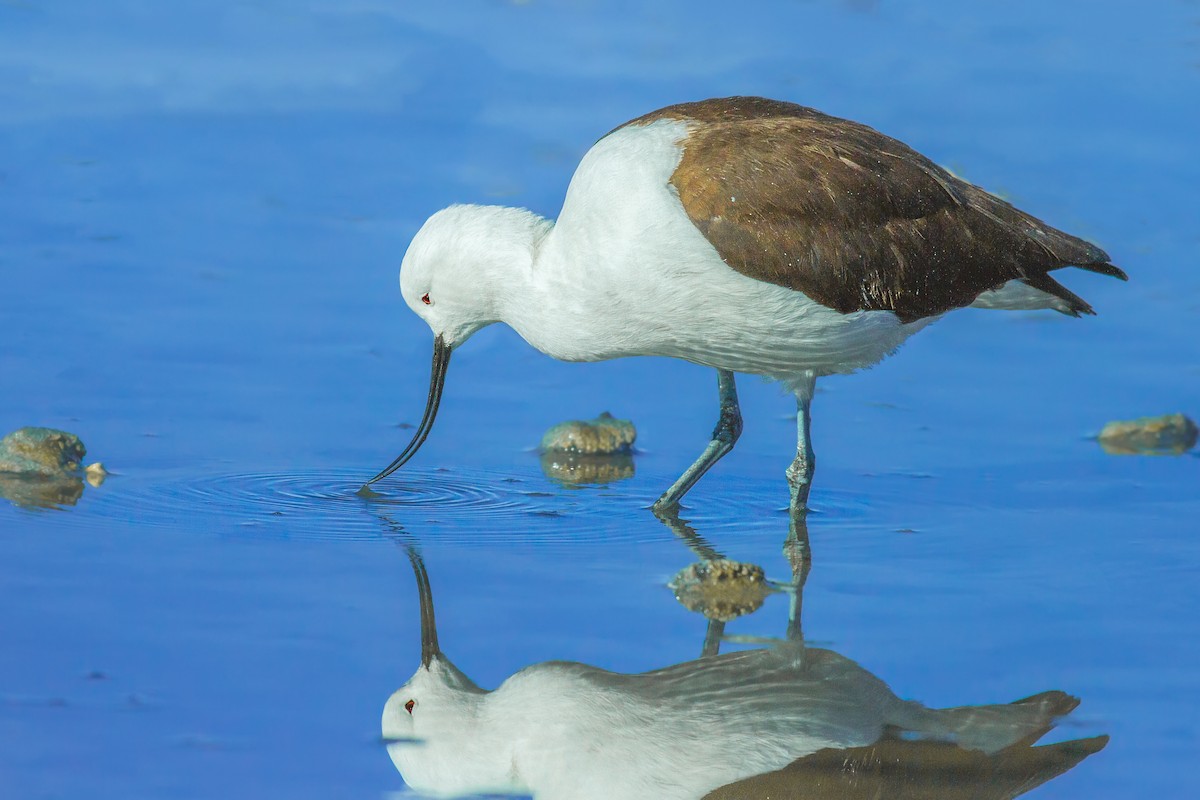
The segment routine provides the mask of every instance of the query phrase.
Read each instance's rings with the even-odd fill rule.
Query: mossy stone
[[[593,420],[572,420],[560,423],[549,429],[542,438],[540,450],[544,453],[571,453],[585,455],[607,455],[631,452],[636,438],[636,431],[631,421],[615,418],[605,411]]]
[[[39,427],[24,427],[4,437],[0,442],[0,472],[52,477],[78,471],[87,449],[76,435],[61,430]]]
[[[1178,455],[1186,452],[1196,445],[1200,433],[1195,422],[1182,413],[1151,417],[1145,417],[1127,421],[1112,421],[1105,425],[1098,438],[1102,447],[1110,454],[1128,455],[1137,454],[1164,455]]]

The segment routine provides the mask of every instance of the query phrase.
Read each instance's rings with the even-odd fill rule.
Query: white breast
[[[621,129],[596,144],[584,157],[573,178],[558,222],[543,244],[533,269],[539,314],[505,320],[541,351],[563,360],[591,361],[633,355],[655,355],[679,358],[708,366],[786,379],[810,371],[818,375],[856,370],[876,363],[932,319],[903,324],[889,311],[840,313],[819,304],[799,292],[747,277],[728,267],[688,217],[669,179],[680,160],[687,124],[662,119],[648,125]]]

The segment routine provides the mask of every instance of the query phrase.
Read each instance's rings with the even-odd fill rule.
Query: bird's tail
[[[1048,272],[1032,273],[1011,281],[998,288],[980,294],[971,305],[977,308],[1008,310],[1025,310],[1052,309],[1070,316],[1094,315],[1095,311],[1090,304],[1055,279]],[[1119,268],[1106,261],[1077,265],[1086,270],[1127,280],[1126,274]]]
[[[1128,276],[1122,269],[1111,263],[1109,255],[1102,249],[1088,242],[1048,226],[1040,231],[1040,235],[1032,238],[1058,261],[1059,266],[1051,266],[1050,269],[1073,266],[1092,272],[1128,281]],[[1085,314],[1094,316],[1095,312],[1088,303],[1050,276],[1048,272],[1036,272],[1022,276],[1020,280],[1029,286],[1059,299],[1066,307],[1056,309],[1075,317]]]
[[[950,741],[964,748],[992,754],[1023,740],[1035,741],[1052,728],[1056,720],[1072,711],[1079,703],[1079,699],[1060,691],[1049,691],[1006,704],[958,707],[943,709],[922,709],[919,718],[911,728],[912,732],[929,738]]]

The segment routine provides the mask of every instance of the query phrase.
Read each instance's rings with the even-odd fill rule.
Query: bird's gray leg
[[[797,454],[795,459],[786,471],[791,497],[790,510],[793,515],[806,511],[813,473],[815,468],[815,455],[811,442],[811,403],[815,388],[815,377],[810,372],[794,389],[797,400]]]
[[[705,657],[718,655],[721,642],[725,628],[725,622],[717,620],[709,619],[707,624],[705,640],[702,648],[701,657]]]
[[[802,625],[802,611],[804,587],[811,568],[811,553],[805,512],[792,510],[789,514],[789,531],[783,550],[791,568],[792,578],[790,589],[791,603],[786,638],[790,641],[803,642]]]
[[[718,369],[718,384],[720,403],[720,417],[710,442],[700,456],[651,507],[657,512],[669,512],[677,509],[681,499],[712,465],[732,449],[742,430],[742,420],[738,403],[734,375],[731,371]]]

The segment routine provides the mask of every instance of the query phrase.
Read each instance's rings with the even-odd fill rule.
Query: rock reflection
[[[610,483],[634,477],[635,471],[634,457],[628,453],[604,454],[584,454],[553,451],[540,454],[541,468],[546,477],[556,483],[566,486],[573,486]]]
[[[0,496],[8,500],[16,506],[26,508],[51,508],[76,505],[84,491],[84,479],[76,475],[66,475],[54,477],[16,475],[0,473]]]
[[[442,654],[437,639],[432,590],[423,560],[412,546],[407,547],[419,590],[423,656],[415,675],[387,700],[381,726],[393,762],[411,788],[431,795],[515,794],[546,798],[732,798],[1014,797],[1064,772],[1105,745],[1106,736],[1035,747],[1035,743],[1079,702],[1061,691],[1048,691],[1009,703],[934,709],[896,697],[882,680],[835,651],[805,646],[798,618],[808,566],[806,530],[802,519],[794,521],[786,550],[792,570],[792,609],[785,636],[771,647],[719,654],[723,622],[711,620],[702,657],[641,674],[620,674],[576,662],[544,662],[521,669],[491,692],[477,686]],[[704,561],[720,554],[696,537]],[[678,520],[677,533],[691,529]]]
[[[698,562],[680,571],[668,585],[675,594],[676,599],[688,610],[699,613],[711,620],[725,622],[758,611],[773,588],[766,579],[764,570],[757,565],[737,562],[727,558]]]

